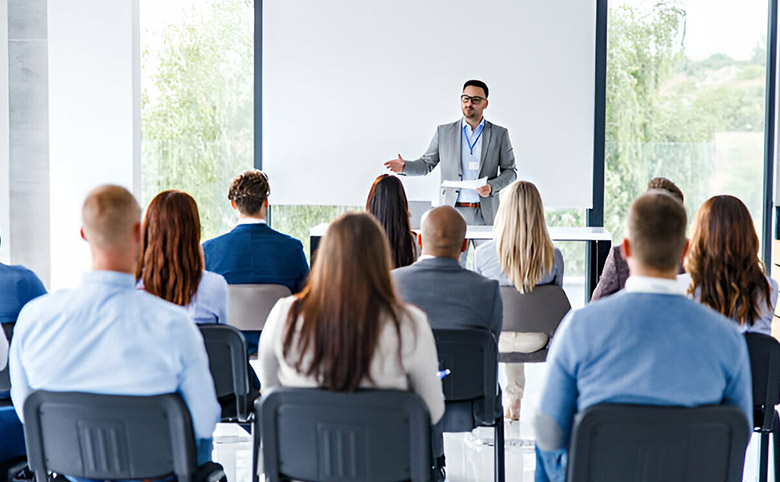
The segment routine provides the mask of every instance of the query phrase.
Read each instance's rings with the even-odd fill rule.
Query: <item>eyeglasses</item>
[[[470,96],[463,94],[465,95],[461,95],[461,100],[464,104],[468,102],[469,100],[472,104],[477,105],[478,105],[483,102],[481,101],[486,100],[486,99],[479,96]]]

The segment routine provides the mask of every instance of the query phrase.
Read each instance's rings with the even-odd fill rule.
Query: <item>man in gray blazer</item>
[[[404,301],[417,306],[425,312],[433,329],[476,328],[491,330],[497,342],[502,328],[503,308],[498,282],[461,267],[458,261],[460,255],[466,248],[466,223],[456,210],[449,206],[440,206],[426,213],[422,219],[420,239],[423,251],[418,261],[409,266],[395,269],[391,273],[396,291]]]
[[[476,190],[440,188],[440,204],[456,207],[469,225],[492,225],[499,201],[498,193],[516,179],[515,160],[507,129],[484,120],[483,112],[488,106],[488,87],[483,81],[470,80],[465,83],[461,97],[462,119],[452,123],[439,126],[427,151],[417,160],[404,160],[401,156],[385,163],[386,167],[394,172],[410,175],[426,175],[441,162],[441,181],[477,180],[487,176],[487,185]]]

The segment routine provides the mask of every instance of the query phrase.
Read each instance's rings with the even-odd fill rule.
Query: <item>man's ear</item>
[[[83,240],[87,241],[86,234],[85,236],[83,225],[80,229],[80,235]]]
[[[268,208],[269,204],[268,197],[266,197],[263,204],[266,209]]]
[[[235,201],[232,201],[231,199],[230,204],[232,208],[237,210],[237,207]]]
[[[137,244],[141,242],[141,223],[139,222],[134,225],[133,230],[134,240]]]
[[[460,252],[462,253],[466,251],[468,247],[468,239],[464,239],[463,243],[461,247]]]
[[[422,248],[422,237],[421,233],[418,233],[416,237],[418,246]]]
[[[631,249],[629,241],[627,238],[624,238],[622,243],[621,244],[621,255],[622,255],[624,259],[626,259],[631,256]]]
[[[689,251],[690,247],[690,240],[688,239],[686,239],[685,244],[682,255],[682,257],[681,261],[684,261]]]

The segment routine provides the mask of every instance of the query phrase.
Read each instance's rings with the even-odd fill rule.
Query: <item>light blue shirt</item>
[[[64,290],[37,298],[24,307],[18,318],[10,351],[11,396],[18,415],[22,418],[24,401],[31,392],[38,389],[124,395],[150,395],[179,392],[190,410],[195,436],[200,439],[210,439],[221,413],[216,397],[205,348],[199,331],[184,309],[137,289],[133,275],[110,271],[93,271],[84,275],[82,286],[73,290]]]
[[[476,130],[472,130],[470,126],[463,117],[461,125],[461,180],[474,180],[478,179],[480,162],[482,150],[482,134],[485,124],[485,118],[483,117]],[[480,202],[480,197],[476,190],[468,189],[460,189],[458,195],[457,202],[474,203]]]
[[[191,320],[198,324],[228,324],[228,304],[229,300],[228,287],[227,283],[223,276],[209,271],[203,270],[202,275],[195,294],[190,303],[185,308],[189,315]],[[144,289],[143,280],[138,280],[137,285],[138,289]]]
[[[592,405],[603,403],[643,404],[667,406],[731,405],[741,409],[752,428],[752,381],[746,341],[731,320],[685,297],[682,285],[676,281],[656,278],[629,277],[625,290],[594,302],[567,315],[553,338],[548,358],[549,369],[535,421],[537,443],[549,480],[557,480],[565,473],[566,453],[575,414]]]

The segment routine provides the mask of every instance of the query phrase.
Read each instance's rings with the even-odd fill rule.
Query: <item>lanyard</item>
[[[470,155],[473,156],[473,150],[480,138],[483,131],[483,125],[479,125],[478,129],[478,133],[476,138],[473,143],[473,144],[469,141],[469,137],[467,133],[467,126],[463,125],[463,133],[470,151]]]

